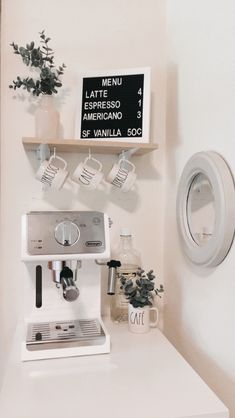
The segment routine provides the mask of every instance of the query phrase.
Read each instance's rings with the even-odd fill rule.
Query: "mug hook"
[[[119,160],[122,160],[120,159],[125,160],[126,158],[125,152],[123,149],[119,155]]]
[[[56,147],[54,147],[54,151],[53,154],[54,160],[56,157]]]

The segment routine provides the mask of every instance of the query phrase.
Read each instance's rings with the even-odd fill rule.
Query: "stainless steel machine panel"
[[[82,254],[101,253],[105,251],[105,237],[104,214],[100,212],[91,211],[61,212],[46,211],[44,212],[31,212],[27,214],[27,250],[30,255],[43,255],[66,254]]]

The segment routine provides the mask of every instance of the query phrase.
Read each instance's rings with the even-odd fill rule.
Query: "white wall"
[[[111,234],[113,244],[117,239],[120,226],[130,226],[135,236],[136,245],[142,253],[143,263],[146,267],[152,267],[158,272],[162,282],[163,170],[165,100],[165,0],[148,0],[144,2],[140,0],[102,0],[98,1],[64,0],[2,0],[2,33],[1,38],[2,60],[1,100],[2,110],[1,149],[1,238],[0,321],[1,332],[0,347],[1,357],[0,366],[2,371],[17,320],[21,315],[23,303],[22,296],[22,276],[24,271],[20,259],[20,215],[28,210],[61,209],[94,209],[106,211],[114,222]],[[139,177],[137,184],[138,191],[124,195],[117,193],[110,194],[98,192],[90,193],[83,191],[77,192],[68,188],[63,191],[45,194],[41,193],[41,185],[33,177],[38,164],[34,153],[26,153],[21,142],[22,136],[33,136],[35,101],[21,95],[15,98],[8,86],[16,76],[25,74],[26,69],[12,52],[9,43],[14,41],[21,45],[29,41],[38,39],[38,34],[43,28],[52,39],[51,44],[56,54],[56,63],[65,62],[67,66],[66,73],[63,78],[64,86],[57,103],[60,110],[64,138],[72,138],[74,134],[74,123],[75,111],[79,93],[77,89],[78,73],[88,70],[151,66],[152,70],[152,89],[153,93],[151,127],[151,139],[160,144],[160,150],[150,155],[133,158]],[[85,155],[64,155],[68,160],[71,171]],[[101,156],[106,174],[117,156]]]
[[[168,20],[167,128],[166,136],[167,174],[167,186],[165,234],[165,282],[167,303],[165,313],[165,332],[170,339],[231,410],[231,417],[235,418],[235,363],[234,359],[235,347],[235,305],[234,301],[235,289],[234,273],[235,269],[235,244],[222,264],[214,269],[198,270],[187,262],[182,253],[176,226],[175,204],[177,188],[181,172],[187,160],[193,153],[203,150],[215,150],[223,155],[235,174],[235,60],[234,50],[235,28],[235,4],[233,0],[226,0],[222,2],[218,0],[168,0],[167,12]]]

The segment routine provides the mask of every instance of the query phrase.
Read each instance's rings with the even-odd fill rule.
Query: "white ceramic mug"
[[[67,166],[67,162],[62,158],[56,155],[56,156],[52,155],[49,160],[47,160],[43,161],[38,170],[35,176],[36,178],[44,184],[47,185],[52,188],[58,190],[62,188],[64,183],[68,176]],[[63,163],[63,167],[62,168],[57,166],[57,161],[55,160],[59,160]]]
[[[124,192],[128,192],[131,188],[133,185],[135,181],[137,176],[135,172],[135,168],[134,164],[130,162],[130,161],[123,158],[121,159],[120,159],[118,163],[114,164],[111,170],[107,176],[106,180],[110,183]]]
[[[102,172],[102,166],[101,162],[94,158],[90,156],[88,156],[84,161],[84,162],[79,163],[72,176],[72,180],[85,187],[86,189],[95,190],[101,182],[104,176]],[[98,168],[97,169],[91,166],[91,162],[98,166]]]
[[[146,306],[142,308],[134,308],[129,302],[128,311],[128,322],[129,330],[134,333],[145,333],[149,332],[150,328],[155,327],[157,326],[159,319],[159,312],[157,308],[156,307],[152,307]],[[154,313],[156,317],[155,321],[151,321],[150,318],[150,312],[154,312]]]

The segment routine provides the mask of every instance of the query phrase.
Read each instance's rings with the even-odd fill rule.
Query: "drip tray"
[[[65,321],[36,323],[29,323],[27,328],[26,347],[30,351],[35,351],[49,349],[65,348],[83,346],[103,345],[106,339],[105,333],[98,319],[84,319],[82,320]]]

